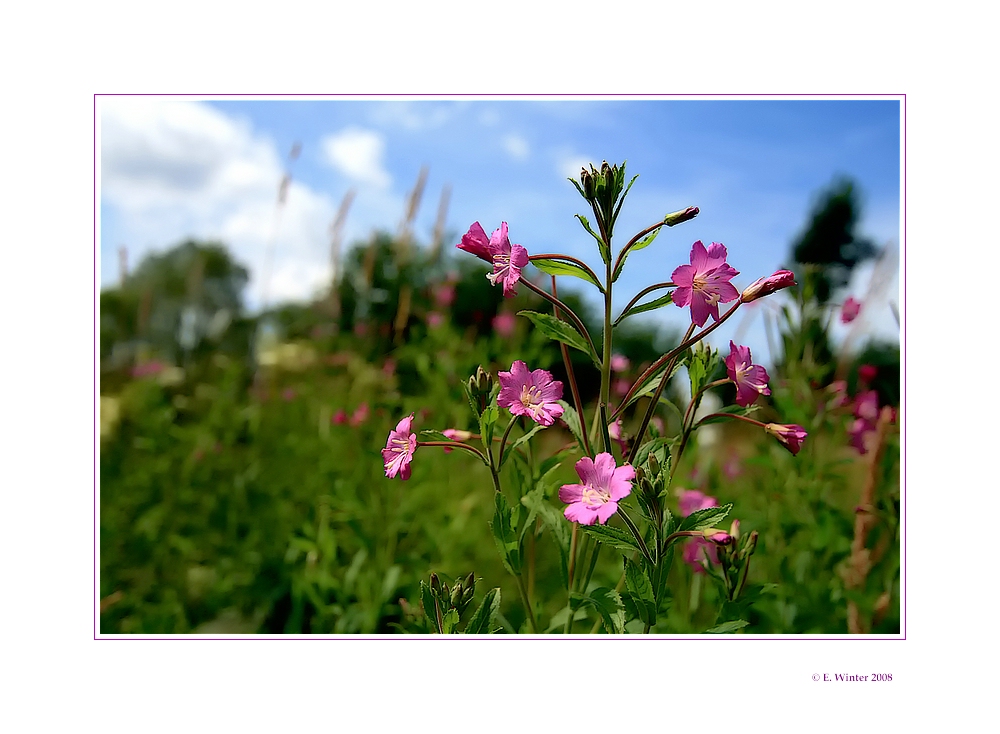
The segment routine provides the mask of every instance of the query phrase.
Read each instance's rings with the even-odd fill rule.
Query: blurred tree
[[[232,337],[231,325],[240,319],[243,310],[242,293],[249,279],[249,272],[243,265],[235,261],[222,243],[188,240],[163,253],[147,255],[132,274],[128,275],[119,288],[101,291],[101,358],[112,357],[116,349],[125,354],[121,361],[131,361],[137,342],[166,357],[177,359],[183,351],[192,352],[207,338],[218,343],[226,336]],[[246,346],[241,339],[236,339],[242,349]]]
[[[791,247],[792,267],[799,285],[791,290],[798,313],[784,306],[782,328],[783,358],[778,371],[788,376],[801,376],[818,385],[828,384],[835,371],[835,360],[828,334],[829,319],[832,313],[828,304],[833,293],[847,285],[853,270],[858,264],[877,255],[879,251],[871,241],[859,237],[855,230],[862,209],[854,182],[848,179],[839,179],[819,194],[803,233],[794,240]]]
[[[810,216],[810,221],[804,232],[792,243],[792,254],[803,290],[820,303],[827,303],[833,291],[847,285],[852,270],[859,263],[876,255],[878,250],[871,241],[858,237],[855,230],[861,209],[854,183],[848,179],[840,179],[820,194]]]

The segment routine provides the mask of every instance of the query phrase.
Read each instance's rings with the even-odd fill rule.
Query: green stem
[[[635,538],[639,546],[641,552],[650,565],[655,565],[652,557],[637,527],[625,511],[619,504],[618,512],[621,516],[623,521]]]
[[[533,610],[526,590],[524,586],[523,577],[519,574],[515,574],[515,578],[521,598],[523,604],[526,610],[531,632],[536,633],[538,629]]]
[[[612,344],[612,321],[611,317],[612,301],[612,266],[609,256],[606,266],[605,305],[603,339],[603,354],[601,368],[601,383],[599,415],[602,426],[601,434],[603,438],[605,452],[611,453],[611,445],[608,427],[608,414],[610,398],[610,368]],[[610,241],[605,240],[610,253],[611,245]]]
[[[510,431],[517,420],[517,417],[512,414],[511,419],[508,424],[502,437],[499,449],[497,461],[498,467],[502,466],[503,462],[503,457]]]
[[[663,377],[648,406],[644,415],[628,458],[628,464],[634,460],[641,445],[646,431],[651,420],[655,413],[661,395],[668,381],[677,359],[679,355],[675,355],[667,365],[665,369]],[[690,336],[694,328],[693,322],[687,331],[683,341],[686,341]],[[623,400],[622,406],[627,405]]]
[[[581,431],[585,454],[592,455],[583,407],[583,403],[573,369],[568,346],[560,341],[561,352],[568,379],[581,426]],[[556,276],[551,276],[552,294],[554,298],[558,298],[557,293]],[[555,318],[561,318],[561,312],[560,307],[553,305]]]
[[[543,290],[528,280],[523,278],[518,282],[523,284],[538,295],[564,311],[587,341],[594,354],[598,352],[586,327],[576,314],[563,302]]]
[[[638,378],[621,403],[621,407],[612,415],[612,421],[622,412],[636,392],[637,388],[647,380],[669,361],[682,353],[688,348],[702,339],[717,328],[735,313],[742,301],[737,301],[720,319],[694,336],[684,340],[680,345],[657,360]]]
[[[451,441],[426,441],[428,442],[417,441],[417,447],[425,446],[434,447],[459,448],[464,449],[473,453],[479,457],[488,467],[491,463],[484,454],[474,447],[461,442]]]
[[[567,619],[564,628],[564,634],[570,634],[574,613],[571,602],[572,596],[573,576],[575,568],[575,561],[577,549],[578,535],[578,523],[573,523],[568,565],[567,601],[568,613]]]

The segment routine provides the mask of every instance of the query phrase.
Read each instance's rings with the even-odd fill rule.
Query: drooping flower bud
[[[698,206],[690,206],[686,208],[666,215],[663,219],[665,226],[672,227],[695,218],[701,212]]]
[[[782,289],[796,285],[793,272],[786,270],[779,270],[768,277],[759,279],[745,289],[741,296],[742,303],[748,303]]]

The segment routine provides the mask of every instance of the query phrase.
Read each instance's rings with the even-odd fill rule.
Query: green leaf
[[[580,525],[580,530],[595,540],[602,543],[621,550],[632,551],[638,551],[639,547],[634,538],[630,533],[620,529],[606,525],[595,524],[593,525]]]
[[[540,424],[536,424],[535,426],[504,449],[504,454],[500,466],[502,468],[516,449],[528,441],[537,433],[545,427]]]
[[[583,437],[583,429],[581,423],[580,417],[576,410],[564,400],[559,400],[558,403],[563,407],[564,411],[561,418],[565,422],[576,439],[581,449],[585,444]]]
[[[598,280],[596,280],[590,272],[571,262],[561,260],[545,258],[531,260],[531,263],[540,270],[545,273],[556,276],[569,276],[579,278],[588,282],[596,286],[603,295],[604,289]]]
[[[618,316],[615,322],[615,326],[622,321],[626,317],[640,313],[651,311],[672,303],[672,292],[644,304],[639,304],[632,307]]]
[[[761,409],[759,405],[754,405],[743,407],[734,404],[719,409],[713,412],[723,414],[700,420],[697,425],[702,426],[722,422],[730,419],[726,416],[732,415],[749,416]]]
[[[658,388],[661,381],[665,379],[669,382],[680,368],[679,362],[674,365],[669,375],[665,375],[666,368],[666,364],[659,370],[648,378],[636,392],[624,407],[630,405],[639,399],[646,396],[651,396]],[[661,392],[661,402],[664,400]]]
[[[475,398],[467,382],[463,381],[462,384],[463,388],[469,402],[469,404],[474,416],[479,420],[480,414],[477,400]]]
[[[489,634],[494,625],[500,606],[501,595],[498,587],[487,592],[482,602],[473,614],[464,630],[464,634]]]
[[[603,624],[607,632],[611,634],[622,634],[624,630],[625,618],[625,609],[620,595],[611,588],[599,587],[590,592],[587,598],[596,608],[601,616]]]
[[[420,430],[420,436],[424,439],[432,441],[453,441],[443,433],[443,432],[431,429]]]
[[[440,633],[440,629],[438,625],[434,600],[430,587],[421,580],[420,583],[420,596],[421,604],[424,610],[425,615],[431,624],[432,629]]]
[[[498,406],[494,403],[487,407],[479,417],[480,431],[484,447],[488,450],[492,443],[494,426],[498,419],[499,415],[499,411]]]
[[[725,634],[734,632],[739,629],[748,626],[749,622],[745,620],[736,620],[723,623],[713,627],[705,631],[706,634]]]
[[[444,615],[442,629],[442,634],[452,634],[455,630],[459,622],[459,615],[456,609],[452,608]]]
[[[655,239],[659,233],[661,228],[659,227],[639,240],[625,253],[624,257],[620,257],[618,265],[613,274],[612,282],[616,282],[624,267],[625,262],[627,258],[632,252],[643,249],[651,244]]]
[[[717,526],[719,522],[725,519],[733,507],[732,503],[719,507],[714,507],[696,511],[682,519],[678,531],[695,531],[707,529]]]
[[[652,586],[644,570],[637,564],[626,558],[625,565],[626,586],[632,598],[636,603],[638,615],[643,622],[651,625],[656,623],[656,607],[654,599]]]
[[[587,218],[578,214],[576,216],[589,234],[597,241],[603,262],[607,263],[610,259],[610,252],[608,247],[599,234],[592,229]]]
[[[490,524],[498,551],[505,568],[514,575],[519,575],[521,568],[521,557],[519,540],[511,524],[512,511],[502,493],[495,493],[495,512],[494,517]]]
[[[551,532],[560,554],[561,570],[564,584],[568,579],[568,558],[571,539],[571,529],[563,514],[549,503],[545,501],[543,487],[540,486],[522,497],[521,502],[540,518],[544,527]]]
[[[591,356],[597,366],[600,367],[600,362],[596,354],[592,351],[586,338],[571,324],[553,316],[528,310],[522,310],[517,314],[529,318],[542,333],[549,338],[566,344]]]

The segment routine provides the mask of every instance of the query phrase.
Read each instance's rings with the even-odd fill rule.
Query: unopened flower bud
[[[700,213],[699,207],[691,206],[684,209],[669,214],[665,216],[663,221],[666,226],[671,227],[692,219]]]
[[[747,303],[770,294],[777,291],[797,284],[794,279],[794,275],[791,271],[785,270],[779,270],[768,277],[759,279],[745,289],[741,296],[742,303]]]
[[[462,599],[463,593],[463,586],[461,581],[458,581],[453,587],[450,594],[450,602],[452,607],[458,607]]]
[[[646,478],[646,474],[644,470],[641,466],[637,466],[639,467],[635,467],[635,478],[640,484],[644,482]]]
[[[595,193],[595,184],[594,179],[590,172],[587,171],[586,168],[582,168],[580,177],[585,197],[589,200],[593,200]]]
[[[733,541],[733,537],[726,532],[720,531],[710,536],[708,539],[714,543],[721,546],[729,546]]]
[[[654,453],[650,453],[648,456],[648,462],[649,468],[651,472],[654,476],[658,476],[660,473],[660,468],[659,463]]]
[[[750,535],[746,547],[747,556],[752,555],[755,551],[759,536],[758,531],[753,530]]]
[[[738,540],[740,536],[739,530],[740,524],[738,519],[734,519],[731,525],[729,533],[734,539]]]
[[[441,582],[439,578],[436,573],[432,573],[430,577],[430,582],[431,588],[435,595],[440,595],[442,591]]]
[[[765,431],[777,438],[794,456],[798,453],[804,441],[808,435],[802,426],[795,424],[788,425],[771,423],[764,426]]]

